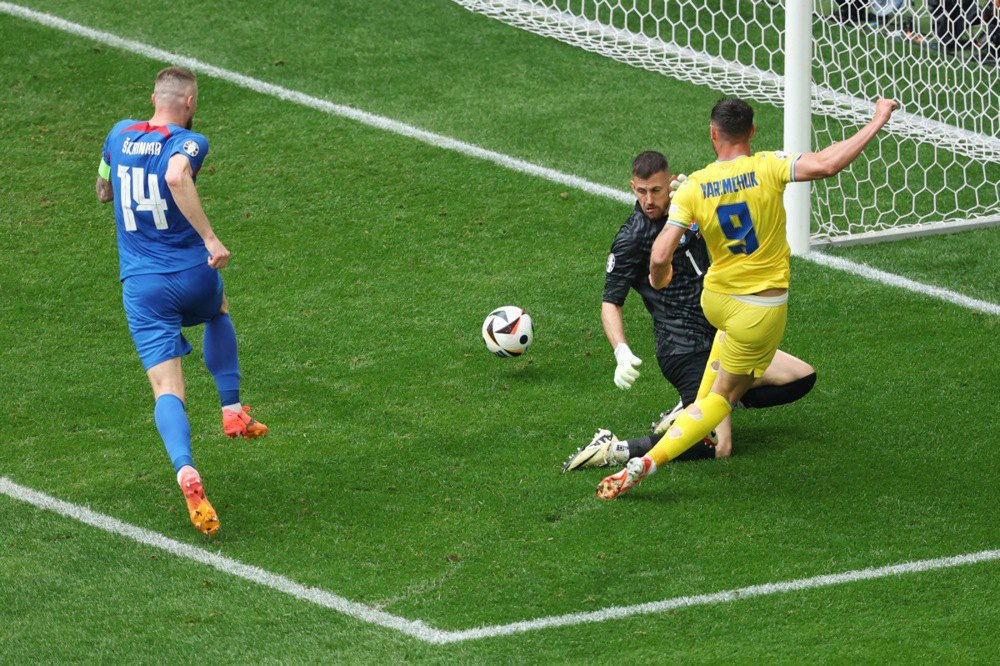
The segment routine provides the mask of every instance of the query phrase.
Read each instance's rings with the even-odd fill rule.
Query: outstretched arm
[[[890,99],[878,99],[874,119],[850,138],[833,144],[818,152],[802,154],[795,164],[794,171],[794,181],[811,181],[830,177],[837,174],[853,162],[879,131],[888,121],[891,115],[898,107],[898,103]]]
[[[685,234],[685,229],[674,224],[668,223],[663,228],[655,240],[651,251],[649,283],[656,289],[661,289],[668,285],[672,279],[672,266],[673,256],[680,239]]]
[[[178,207],[188,221],[201,237],[210,255],[208,262],[213,268],[222,269],[229,263],[230,253],[216,236],[202,207],[194,182],[189,159],[185,155],[178,153],[170,158],[165,180]]]

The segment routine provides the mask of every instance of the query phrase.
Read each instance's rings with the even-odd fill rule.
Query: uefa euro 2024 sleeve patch
[[[608,257],[606,268],[606,272],[611,273],[614,269],[616,261],[616,257],[615,257],[614,253],[610,253]]]
[[[187,140],[183,145],[183,149],[189,156],[194,157],[198,155],[199,151],[199,147],[196,141],[191,140]]]

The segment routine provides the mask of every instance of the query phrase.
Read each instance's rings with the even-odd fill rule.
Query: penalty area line
[[[755,585],[707,594],[671,598],[659,601],[625,606],[610,607],[594,611],[546,617],[508,624],[483,626],[465,630],[440,630],[418,620],[410,620],[380,611],[318,588],[304,586],[284,576],[176,540],[15,483],[6,477],[0,477],[0,494],[91,526],[214,568],[220,571],[371,624],[395,630],[427,643],[446,644],[498,637],[544,629],[607,621],[637,615],[659,613],[680,608],[718,604],[785,593],[1000,560],[1000,550],[987,550],[966,554],[851,571],[780,582]]]
[[[756,585],[702,595],[679,597],[659,601],[626,606],[610,607],[595,611],[545,617],[534,620],[467,630],[447,632],[446,642],[455,642],[501,636],[542,629],[598,622],[644,614],[660,613],[679,608],[719,604],[753,598],[914,573],[929,571],[1000,559],[1000,550],[989,550],[961,555],[851,571],[780,582]]]
[[[598,196],[629,204],[634,202],[633,194],[475,145],[355,108],[339,104],[209,64],[193,58],[177,54],[9,2],[0,2],[0,12],[156,60],[187,68],[255,92],[298,104],[398,135],[409,137],[430,145],[487,161],[514,171],[527,174]],[[926,284],[837,257],[810,251],[801,258],[837,270],[844,271],[887,285],[912,291],[970,309],[1000,316],[1000,305],[972,298],[950,290]]]

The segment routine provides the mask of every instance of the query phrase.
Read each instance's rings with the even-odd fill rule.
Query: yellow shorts
[[[705,316],[712,325],[726,334],[723,340],[720,358],[721,367],[732,374],[761,376],[770,364],[779,346],[787,321],[787,303],[764,305],[748,303],[736,298],[745,298],[751,300],[775,300],[756,297],[735,297],[704,289],[700,299]]]

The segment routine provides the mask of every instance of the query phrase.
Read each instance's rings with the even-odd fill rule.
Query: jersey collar
[[[718,159],[717,158],[716,163],[723,162],[730,162],[745,157],[749,157],[749,155],[747,154],[743,154],[731,158],[725,159]]]

